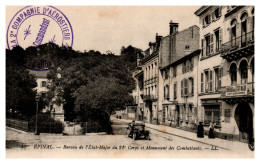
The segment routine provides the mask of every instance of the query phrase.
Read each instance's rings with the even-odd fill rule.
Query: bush
[[[57,120],[55,120],[48,114],[39,114],[38,117],[38,131],[41,133],[62,133],[64,129],[64,126],[62,122]],[[33,116],[29,123],[31,126],[33,131],[35,130],[36,118],[36,116]]]

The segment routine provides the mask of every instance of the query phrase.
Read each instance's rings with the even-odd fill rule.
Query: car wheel
[[[249,142],[248,146],[251,151],[254,151],[254,144],[252,143],[250,144]]]
[[[150,140],[150,136],[148,135],[147,134],[145,138],[147,139],[145,140]]]

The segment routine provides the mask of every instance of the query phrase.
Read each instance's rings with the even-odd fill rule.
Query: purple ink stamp
[[[73,46],[73,31],[70,23],[67,17],[58,9],[52,6],[27,6],[18,11],[13,17],[8,26],[7,33],[7,45],[8,49],[12,49],[14,47],[18,45],[25,49],[26,48],[31,46],[35,46],[36,48],[41,45],[47,43],[54,43],[60,46],[71,47]],[[25,63],[26,68],[33,70],[39,71],[43,71],[51,69],[57,66],[57,64],[61,63],[57,57],[54,59],[46,58],[46,56],[38,57],[36,59],[27,55]],[[36,56],[33,53],[32,56]]]

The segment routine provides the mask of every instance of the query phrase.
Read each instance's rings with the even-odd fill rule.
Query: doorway
[[[239,129],[239,141],[242,142],[248,143],[248,140],[253,137],[253,116],[252,111],[250,107],[247,103],[240,103],[237,107],[235,113],[235,118],[237,125]]]

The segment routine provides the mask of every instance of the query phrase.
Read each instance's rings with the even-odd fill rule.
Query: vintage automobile
[[[150,131],[149,130],[145,130],[145,124],[143,123],[134,123],[136,124],[129,123],[127,129],[127,133],[128,137],[130,137],[134,139],[134,140],[143,138],[147,140],[150,140],[150,136],[149,135]]]

